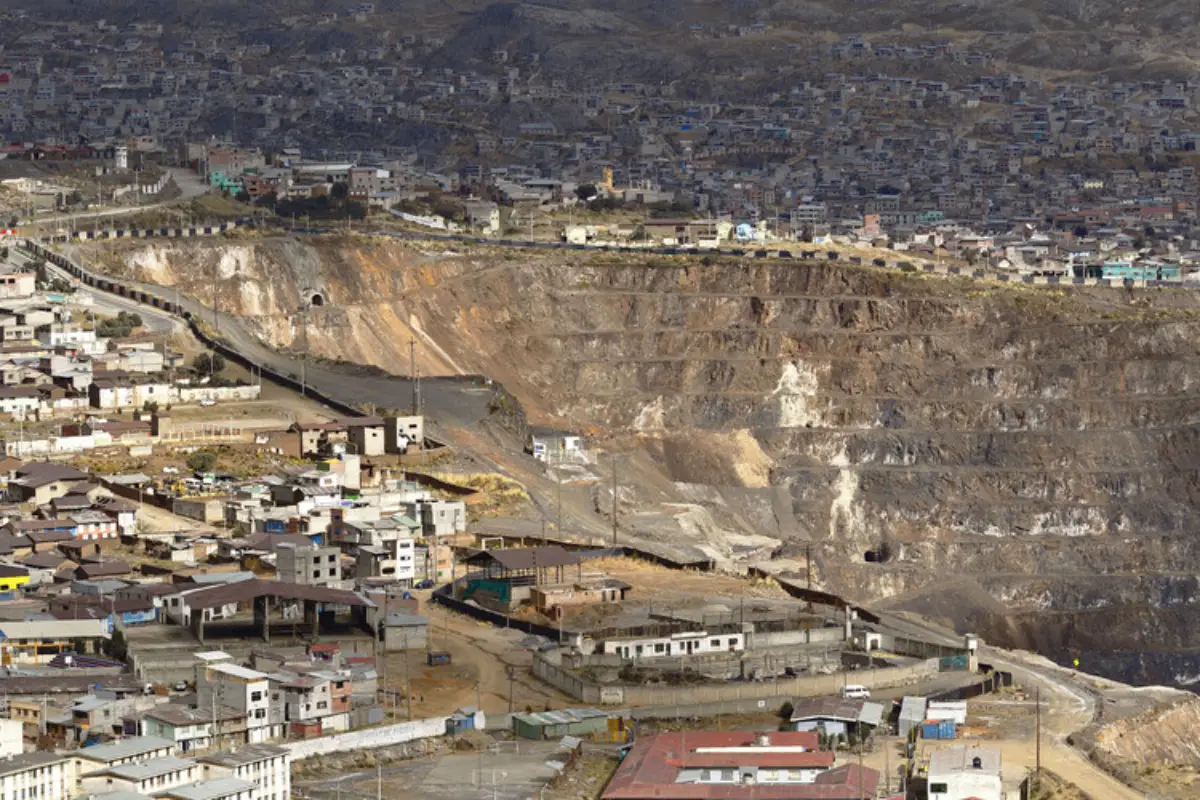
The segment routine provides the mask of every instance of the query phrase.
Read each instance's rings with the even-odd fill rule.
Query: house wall
[[[784,697],[803,697],[838,694],[845,678],[842,674],[807,676],[755,683],[737,682],[702,686],[672,687],[608,684],[601,684],[588,680],[552,661],[544,654],[534,654],[533,672],[540,679],[585,703],[607,705],[659,705],[666,706],[726,702]],[[924,679],[938,672],[938,660],[930,659],[912,666],[883,668],[855,673],[855,681],[872,689],[900,686]]]
[[[1004,796],[1000,775],[983,772],[960,771],[946,774],[935,774],[931,772],[928,776],[929,800],[965,800],[965,798],[977,798],[977,800],[1003,800]],[[934,786],[945,784],[947,792],[934,792]]]
[[[652,637],[633,639],[618,639],[606,640],[603,644],[603,653],[616,655],[633,660],[655,658],[665,658],[725,652],[742,652],[745,648],[745,636],[741,633],[699,633],[672,637]]]
[[[354,751],[388,746],[423,738],[439,738],[445,735],[446,717],[443,716],[357,731],[304,741],[287,743],[280,745],[291,751],[293,758],[302,759],[315,755]]]
[[[257,800],[289,800],[291,785],[290,777],[291,753],[285,754],[245,764],[239,764],[232,768],[215,764],[202,763],[205,781],[222,777],[233,777],[258,784]]]
[[[424,650],[427,645],[427,626],[386,626],[384,636],[385,651],[390,652],[397,652],[405,650]]]
[[[73,795],[73,780],[68,769],[68,762],[64,761],[20,771],[0,777],[0,800],[64,800]]]

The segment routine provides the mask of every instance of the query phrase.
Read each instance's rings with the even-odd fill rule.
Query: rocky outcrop
[[[1199,557],[1193,522],[1200,498],[1200,309],[1191,291],[1145,292],[1099,289],[1068,293],[907,275],[843,265],[772,260],[640,259],[613,254],[443,249],[348,239],[135,245],[107,255],[109,266],[201,296],[214,279],[222,308],[237,308],[263,339],[279,347],[299,347],[296,308],[308,291],[320,291],[329,302],[314,311],[307,331],[313,353],[405,371],[409,339],[428,372],[480,372],[500,380],[520,401],[530,419],[639,442],[664,480],[641,482],[654,487],[655,512],[637,529],[639,502],[649,502],[650,488],[631,487],[621,498],[635,534],[652,541],[665,530],[656,524],[667,502],[680,538],[730,561],[775,553],[801,555],[810,544],[817,560],[817,578],[847,596],[936,614],[1005,644],[1032,646],[1064,660],[1081,655],[1134,682],[1200,673],[1200,627],[1195,625]],[[961,602],[946,602],[950,574]]]

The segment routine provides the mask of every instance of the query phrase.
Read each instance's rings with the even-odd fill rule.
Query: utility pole
[[[860,723],[855,723],[858,743],[858,766],[859,788],[856,798],[859,800],[869,800],[864,791],[864,777],[862,739],[862,732]]]
[[[557,518],[557,535],[561,541],[562,535],[562,494],[561,496],[562,483],[561,474],[556,469],[556,496]]]
[[[405,631],[403,635],[403,661],[405,669],[405,674],[404,678],[407,712],[407,717],[410,722],[412,720],[411,693],[411,688],[409,678],[408,649],[407,646],[407,632]]]
[[[1035,690],[1035,702],[1036,706],[1035,725],[1035,762],[1034,785],[1035,789],[1040,783],[1041,757],[1041,718],[1040,687]]]
[[[218,311],[219,303],[217,291],[218,271],[218,261],[214,259],[213,270],[212,288],[213,294],[213,320],[214,332],[219,332],[219,322]]]
[[[513,684],[515,676],[515,668],[510,665],[506,667],[507,675],[509,681],[508,698],[508,712],[510,715],[513,711],[513,705],[514,701],[513,694]]]
[[[615,549],[617,545],[618,533],[618,492],[617,469],[617,455],[614,453],[612,457],[612,480],[613,486],[612,490],[613,494],[612,499],[612,545]]]
[[[890,748],[889,744],[885,742],[884,752],[885,754],[885,795],[891,795],[890,782]]]

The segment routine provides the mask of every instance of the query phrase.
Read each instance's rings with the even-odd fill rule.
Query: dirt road
[[[1012,672],[1015,681],[1023,686],[1040,689],[1042,706],[1041,764],[1098,800],[1145,800],[1145,795],[1121,783],[1088,760],[1079,750],[1067,743],[1067,737],[1091,723],[1096,713],[1096,697],[1072,679],[1070,672],[1035,656],[985,648],[981,656],[999,669]],[[1037,764],[1036,741],[1002,741],[994,743],[1002,749],[1002,759],[1007,772],[1009,767],[1031,769]]]

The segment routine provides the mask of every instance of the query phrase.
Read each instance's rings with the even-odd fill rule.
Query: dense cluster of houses
[[[714,67],[721,98],[682,98],[674,82],[598,82],[544,68],[538,54],[497,48],[468,67],[428,66],[447,46],[438,36],[410,33],[381,39],[361,35],[362,23],[378,14],[371,3],[363,10],[334,10],[279,19],[279,33],[310,28],[356,31],[358,45],[276,50],[267,31],[210,30],[203,38],[149,21],[124,24],[43,21],[7,47],[0,62],[0,126],[8,137],[3,156],[36,161],[108,160],[134,168],[163,163],[191,163],[218,187],[255,196],[315,197],[342,183],[353,197],[383,209],[437,191],[476,193],[465,223],[488,232],[533,221],[543,211],[590,185],[618,202],[667,205],[693,213],[742,221],[771,220],[778,232],[801,237],[850,221],[901,234],[942,221],[1004,230],[1097,206],[1141,209],[1139,224],[1153,224],[1145,208],[1168,207],[1173,218],[1191,221],[1200,184],[1186,159],[1200,139],[1194,113],[1200,83],[1194,80],[1041,79],[1000,71],[986,37],[970,47],[943,41],[898,43],[852,36],[839,41],[788,45],[777,63]],[[435,129],[443,150],[437,155],[386,142],[386,130],[407,126]],[[762,36],[770,25],[682,25],[681,34],[697,39]],[[334,146],[351,128],[372,135],[380,144],[353,152]],[[46,56],[49,51],[77,55],[68,67]],[[503,223],[498,203],[520,213]]]

